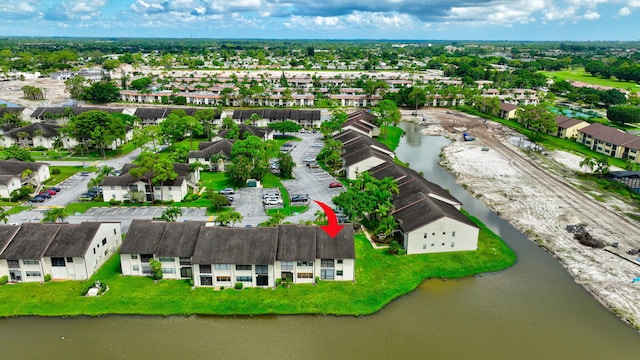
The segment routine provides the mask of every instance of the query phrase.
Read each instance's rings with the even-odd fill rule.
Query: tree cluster
[[[634,106],[625,106],[621,105],[619,106],[612,106],[607,109],[607,117],[610,121],[618,124],[633,123],[640,123],[640,107]]]

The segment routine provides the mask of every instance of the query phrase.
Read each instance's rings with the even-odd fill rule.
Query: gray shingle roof
[[[204,158],[208,159],[215,154],[222,154],[228,158],[230,158],[233,145],[235,141],[230,139],[223,139],[218,141],[212,142],[203,142],[198,145],[200,150],[194,151],[190,151],[187,158]]]
[[[291,120],[295,121],[302,120],[321,120],[321,110],[308,110],[286,109],[259,109],[247,110],[237,109],[233,111],[232,118],[235,120],[243,121],[249,119],[255,112],[261,119],[278,120]]]
[[[157,249],[156,255],[160,256],[191,257],[193,254],[200,229],[207,223],[203,221],[188,221],[190,222],[175,223],[171,223],[164,228],[160,244]]]
[[[84,222],[80,224],[63,224],[44,254],[44,256],[57,257],[81,257],[85,255],[101,224],[98,222]]]
[[[453,206],[435,199],[428,197],[423,194],[415,194],[411,197],[414,201],[404,206],[393,211],[392,214],[397,220],[402,231],[406,233],[412,231],[439,219],[446,217],[477,228],[475,224]]]
[[[638,136],[632,135],[616,128],[609,127],[599,123],[593,123],[577,131],[591,136],[595,139],[604,142],[620,146],[624,146],[635,149],[640,149],[640,139]]]
[[[353,224],[345,224],[339,233],[333,238],[329,237],[320,227],[316,227],[316,257],[322,259],[342,259],[346,258],[351,259],[355,259],[354,234]]]
[[[353,165],[370,158],[374,157],[385,161],[393,159],[387,154],[370,147],[365,147],[355,151],[343,155],[344,165],[349,166]]]
[[[20,230],[16,234],[11,242],[7,246],[0,256],[0,258],[5,259],[17,260],[24,259],[41,259],[50,244],[58,233],[61,225],[58,224],[25,223],[20,226]]]
[[[276,257],[277,244],[278,236],[278,228],[253,228],[249,229],[243,228],[215,227],[203,227],[200,232],[192,260],[193,264],[274,264]]]
[[[274,131],[269,128],[265,128],[253,126],[242,123],[238,125],[239,129],[239,134],[241,138],[245,138],[250,135],[246,134],[254,135],[264,140],[266,134]],[[220,130],[217,136],[224,138],[228,132],[228,130]]]
[[[137,167],[137,164],[128,163],[123,166],[121,175],[117,176],[106,176],[99,185],[104,186],[126,186],[141,181],[146,182],[154,177],[153,173],[149,172],[138,177],[132,176],[129,172],[131,169]],[[174,171],[179,175],[173,180],[168,180],[163,182],[163,186],[180,186],[189,176],[189,164],[174,163]]]
[[[0,225],[0,254],[2,254],[4,250],[9,243],[13,238],[20,228],[20,226],[10,225]]]
[[[125,239],[120,249],[120,254],[156,254],[165,227],[167,223],[162,221],[140,220],[134,219],[129,228]]]
[[[46,166],[48,164],[37,162],[25,162],[17,160],[0,160],[0,175],[7,175],[20,176],[24,170],[28,169],[36,173],[42,166]]]
[[[33,123],[26,126],[18,128],[15,128],[9,131],[5,132],[5,136],[14,138],[18,138],[20,133],[27,133],[31,138],[35,137],[36,131],[41,131],[43,137],[48,138],[53,138],[59,135],[60,126],[42,123]]]
[[[317,226],[312,226],[281,225],[279,228],[280,230],[278,242],[277,260],[282,261],[313,261],[316,257],[316,244]]]

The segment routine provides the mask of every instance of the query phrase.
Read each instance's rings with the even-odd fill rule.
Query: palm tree
[[[4,207],[0,207],[0,221],[4,222],[6,225],[8,222],[10,214],[9,213]]]
[[[175,222],[179,216],[183,215],[182,209],[176,206],[172,206],[167,208],[162,212],[161,219],[162,219],[168,222]]]
[[[315,215],[315,217],[314,222],[318,225],[326,225],[327,223],[327,217],[325,212],[320,210],[317,210],[314,215]]]
[[[596,165],[596,160],[592,157],[585,157],[579,164],[579,166],[585,168],[585,171],[583,172],[587,173],[587,168],[591,173]]]
[[[54,222],[63,223],[64,221],[69,215],[68,211],[64,208],[55,208],[45,212],[41,222],[46,223],[50,223]]]

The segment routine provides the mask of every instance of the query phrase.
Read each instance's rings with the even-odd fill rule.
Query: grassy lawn
[[[403,135],[403,131],[401,128],[393,126],[383,126],[383,129],[380,130],[382,135],[386,130],[386,137],[379,136],[376,140],[390,148],[390,149],[395,151],[399,144],[401,136]]]
[[[49,180],[47,181],[47,185],[53,185],[58,184],[75,174],[79,172],[86,171],[92,171],[96,169],[86,169],[81,166],[50,166],[50,171],[51,175]],[[60,169],[60,174],[53,174],[52,170],[56,169]]]
[[[597,85],[608,86],[621,89],[630,89],[636,91],[640,91],[640,85],[633,82],[620,81],[613,79],[606,79],[595,77],[584,71],[584,68],[577,68],[573,69],[569,69],[560,71],[541,71],[541,73],[548,77],[558,80],[575,81],[579,81],[590,84]]]
[[[230,176],[227,172],[200,172],[200,179],[203,187],[205,187],[208,189],[218,191],[228,187],[233,187],[233,183]]]
[[[377,312],[394,299],[412,291],[427,278],[458,278],[486,272],[498,271],[509,267],[515,263],[516,257],[512,250],[493,233],[482,227],[477,251],[401,256],[390,255],[384,250],[374,250],[361,233],[355,236],[356,258],[355,282],[322,281],[315,285],[309,284],[293,285],[288,289],[280,287],[273,289],[248,288],[240,291],[230,289],[215,291],[209,288],[192,289],[186,280],[163,280],[156,283],[149,277],[121,276],[118,255],[113,256],[89,281],[72,281],[50,282],[43,284],[26,283],[0,286],[0,317],[25,315],[64,316],[119,314],[176,315],[200,314],[221,315],[298,314],[319,314],[364,315]],[[105,294],[99,297],[86,298],[81,295],[96,279],[108,285],[109,289]]]

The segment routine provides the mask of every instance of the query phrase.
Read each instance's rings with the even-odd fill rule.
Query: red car
[[[329,188],[338,188],[343,187],[342,183],[338,182],[332,182],[329,184]]]
[[[55,195],[58,193],[55,190],[51,189],[45,189],[47,190],[43,190],[42,192],[46,192],[50,194],[51,195]]]

